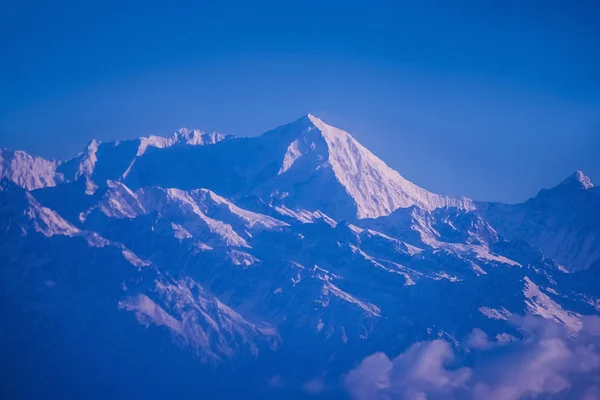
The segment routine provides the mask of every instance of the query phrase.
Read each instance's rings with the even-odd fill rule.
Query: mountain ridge
[[[347,398],[338,382],[358,361],[378,351],[396,354],[417,343],[445,343],[467,363],[479,354],[469,344],[469,338],[479,332],[489,338],[481,346],[497,348],[529,340],[514,322],[522,316],[550,322],[574,337],[585,328],[586,315],[600,315],[600,290],[589,281],[599,271],[594,252],[598,227],[598,188],[578,172],[554,188],[542,190],[537,197],[513,206],[439,196],[410,183],[347,134],[309,115],[253,138],[203,137],[197,131],[183,130],[170,138],[90,143],[84,152],[67,162],[50,162],[22,154],[10,159],[0,178],[0,258],[5,261],[0,269],[0,297],[8,310],[0,327],[0,356],[14,364],[30,351],[53,371],[84,382],[84,393],[99,370],[104,372],[93,385],[114,388],[126,398],[169,388],[169,395],[199,393],[218,398],[225,388],[242,387],[246,398],[303,398],[309,385],[320,387],[322,396]],[[57,355],[74,354],[76,364],[62,363]],[[25,371],[22,376],[36,378],[40,371]]]
[[[276,174],[272,173],[272,180],[286,173],[299,162],[305,162],[315,171],[321,168],[330,169],[341,187],[339,197],[349,196],[347,208],[355,208],[357,218],[374,217],[388,214],[397,208],[416,204],[423,208],[432,209],[444,206],[457,206],[461,208],[472,208],[472,201],[464,197],[456,198],[434,194],[407,180],[366,149],[346,132],[326,124],[310,113],[293,122],[253,138],[237,138],[220,134],[206,134],[200,131],[182,128],[169,137],[152,136],[123,141],[103,142],[92,141],[83,152],[71,159],[58,162],[47,161],[53,168],[57,181],[72,181],[84,176],[93,181],[98,180],[100,184],[107,180],[127,180],[138,159],[143,156],[148,148],[165,149],[177,144],[198,145],[215,144],[227,139],[267,142],[273,138],[279,140],[287,137],[281,131],[291,132],[295,140],[281,144],[286,149],[284,154],[274,154],[273,162],[281,163]],[[272,197],[267,191],[285,191],[289,185],[299,185],[298,179],[304,182],[307,178],[303,176],[295,176],[290,183],[282,182],[283,188],[263,187],[256,188],[263,197]],[[34,184],[29,184],[27,188],[38,188],[55,184],[53,179],[46,178],[47,184],[41,178]],[[260,151],[276,151],[277,146],[269,146],[262,143],[257,145]],[[320,143],[309,131],[313,129],[318,130],[324,143]],[[105,158],[110,158],[113,166],[103,167]],[[279,192],[274,198],[280,201],[285,194]],[[8,175],[9,169],[5,167],[2,175]],[[259,175],[247,179],[262,180]],[[90,192],[97,183],[93,182],[90,186]],[[358,160],[361,165],[356,165],[352,160]],[[15,180],[24,181],[18,175]],[[295,132],[289,127],[298,127]],[[98,151],[107,153],[99,156]],[[303,146],[303,152],[297,146]],[[303,174],[313,174],[308,171]],[[316,178],[327,180],[331,178]]]
[[[23,150],[13,150],[5,148],[0,148],[0,152],[7,153],[17,153],[22,157],[38,160],[50,167],[53,163],[58,170],[64,169],[66,164],[78,159],[87,152],[95,153],[99,145],[109,145],[116,148],[123,143],[138,142],[137,155],[142,155],[148,147],[165,148],[177,144],[197,145],[214,144],[226,139],[238,139],[242,140],[256,138],[275,132],[280,128],[308,119],[314,126],[319,125],[326,130],[332,128],[346,135],[362,148],[365,148],[347,132],[327,124],[311,113],[307,113],[294,122],[287,124],[253,137],[240,137],[216,132],[208,133],[201,130],[183,127],[177,130],[169,136],[148,135],[133,139],[117,140],[103,142],[92,139],[85,150],[72,158],[61,160],[54,160],[32,155]],[[57,172],[55,182],[51,179],[43,180],[29,185],[26,180],[18,176],[18,168],[12,168],[5,161],[0,170],[0,177],[6,176],[20,185],[30,190],[54,185],[65,180],[64,174]],[[589,188],[594,187],[589,177],[580,170],[577,170],[561,183],[576,182]],[[466,208],[473,207],[468,203],[474,201],[463,196],[456,199],[464,199],[464,203],[458,208]],[[291,167],[291,163],[285,167],[286,160],[284,156],[279,173],[283,172]],[[65,181],[75,180],[80,176],[88,175],[92,172],[85,173],[69,174],[72,178]],[[402,177],[402,179],[411,185],[428,193],[432,193],[421,188]],[[33,168],[23,164],[22,170],[26,171]],[[120,178],[125,178],[129,171],[125,170]],[[480,203],[494,203],[494,201],[476,201]],[[85,169],[86,163],[79,165]],[[451,196],[438,195],[447,198]],[[395,171],[386,165],[389,170]],[[12,171],[14,178],[10,177]],[[31,171],[33,175],[37,171]]]
[[[600,215],[597,210],[600,209],[600,190],[592,184],[590,179],[580,171],[576,172],[553,188],[540,190],[536,196],[524,202],[512,205],[492,202],[476,202],[477,209],[500,233],[508,238],[517,238],[525,240],[542,251],[549,257],[553,258],[566,269],[572,271],[587,269],[600,263]]]
[[[565,203],[580,197],[581,190],[589,194],[586,201],[597,204],[597,189],[583,172],[578,170],[552,189],[542,189],[537,196],[520,204],[531,205],[537,199],[553,196],[556,200],[546,200],[548,204],[559,200],[566,204],[563,209],[547,206],[546,222],[558,218],[577,232],[586,232],[580,240],[566,245],[564,240],[556,242],[558,236],[543,227],[548,223],[541,221],[527,232],[526,221],[532,220],[529,216],[513,213],[519,207],[499,203],[474,201],[465,197],[449,197],[430,192],[407,180],[354,139],[351,134],[327,124],[312,114],[307,115],[252,138],[240,138],[222,134],[182,128],[167,137],[151,136],[128,140],[108,142],[91,141],[83,152],[66,161],[51,161],[19,151],[15,152],[4,150],[0,152],[0,177],[6,177],[29,190],[41,190],[85,179],[85,195],[91,195],[111,182],[122,182],[134,190],[149,186],[186,190],[205,188],[241,204],[263,204],[259,209],[278,209],[297,216],[318,213],[335,220],[361,220],[390,215],[397,210],[415,206],[428,211],[440,208],[456,207],[467,211],[478,210],[503,235],[513,239],[522,239],[541,249],[569,270],[588,268],[600,258],[593,248],[599,234],[596,226],[585,221],[585,216],[576,215],[580,205],[569,206]],[[593,213],[594,206],[587,206],[587,213]],[[79,196],[76,188],[73,199]]]

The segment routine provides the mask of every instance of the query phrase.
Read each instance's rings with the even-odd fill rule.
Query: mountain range
[[[447,343],[465,365],[476,365],[481,349],[468,344],[474,332],[484,331],[490,347],[525,342],[527,335],[516,320],[532,316],[556,325],[572,338],[587,330],[586,317],[600,314],[600,190],[579,170],[554,188],[541,190],[535,197],[521,204],[503,204],[435,194],[407,180],[345,132],[310,114],[251,139],[182,128],[169,137],[152,136],[112,142],[91,142],[83,152],[66,161],[54,161],[11,150],[0,150],[0,292],[4,320],[0,329],[3,391],[11,397],[96,397],[305,398],[380,398],[350,389],[344,381],[364,358],[381,351],[394,356],[416,343]],[[573,396],[571,391],[545,391],[545,387],[523,395],[553,394]]]

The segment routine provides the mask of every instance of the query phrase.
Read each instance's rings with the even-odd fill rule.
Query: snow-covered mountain
[[[30,190],[51,186],[55,186],[57,182],[62,181],[62,176],[56,173],[56,162],[51,161],[38,157],[32,156],[23,151],[14,151],[0,148],[0,178],[7,178],[23,188]]]
[[[403,178],[348,134],[310,115],[250,139],[182,129],[168,138],[152,137],[106,143],[92,142],[83,153],[67,161],[48,161],[19,152],[3,151],[0,191],[0,279],[4,323],[0,326],[1,357],[16,368],[3,370],[1,380],[14,382],[9,390],[38,397],[44,393],[70,393],[73,378],[81,381],[77,398],[97,390],[98,397],[183,396],[202,390],[205,397],[296,398],[310,394],[346,398],[339,379],[365,357],[380,350],[396,355],[417,341],[446,340],[466,361],[474,356],[466,340],[476,327],[492,339],[490,346],[502,346],[527,336],[514,321],[524,315],[539,316],[575,336],[585,328],[586,315],[600,313],[600,291],[589,279],[598,276],[599,193],[582,173],[520,205],[492,204],[434,194]],[[40,375],[21,354],[55,372],[34,388],[13,379],[16,373],[27,377]]]
[[[171,148],[164,151],[149,152],[136,163],[124,181],[133,187],[153,185],[190,189],[198,187],[207,187],[219,193],[239,199],[249,196],[257,196],[265,203],[283,205],[293,208],[318,209],[334,217],[347,218],[362,218],[386,215],[398,208],[415,205],[428,210],[446,206],[455,206],[468,209],[472,207],[472,202],[465,198],[452,198],[434,194],[408,181],[365,148],[346,132],[326,124],[314,116],[309,114],[296,121],[275,129],[255,138],[240,138],[221,143],[215,146],[199,148]],[[173,167],[168,169],[159,167],[166,164]]]
[[[554,188],[541,190],[537,196],[523,203],[512,205],[493,203],[477,203],[478,211],[505,237],[525,240],[570,271],[581,270],[600,265],[600,188],[594,186],[589,178],[579,170]]]

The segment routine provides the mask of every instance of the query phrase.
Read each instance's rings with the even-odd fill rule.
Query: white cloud
[[[349,372],[345,381],[349,392],[357,399],[375,399],[379,397],[381,393],[390,387],[390,375],[392,368],[392,361],[383,353],[379,352],[365,358],[357,367]]]
[[[479,350],[488,349],[496,345],[490,341],[488,335],[482,330],[476,327],[467,337],[465,342],[465,346],[472,349],[477,349]]]
[[[325,385],[322,379],[313,379],[304,383],[302,388],[306,392],[310,394],[314,395],[318,394],[322,392],[326,389]]]
[[[420,342],[414,344],[392,361],[382,353],[377,353],[363,360],[357,368],[349,372],[346,378],[346,384],[355,399],[386,399],[390,398],[412,400],[426,399],[429,393],[446,399],[457,389],[464,387],[470,376],[469,368],[463,368],[452,370],[446,368],[446,364],[453,359],[454,353],[449,343],[443,340],[436,340],[429,342]]]
[[[527,316],[513,319],[513,323],[521,330],[523,337],[520,341],[501,344],[491,341],[484,331],[476,328],[465,340],[466,346],[474,351],[475,363],[470,367],[448,367],[459,361],[450,343],[443,340],[416,343],[392,360],[382,353],[377,353],[364,359],[357,367],[349,372],[344,380],[350,396],[357,400],[389,400],[462,399],[485,400],[517,400],[523,398],[550,398],[562,399],[579,398],[587,400],[597,399],[600,391],[600,318],[593,316],[583,318],[583,329],[575,335],[559,324],[537,317]]]

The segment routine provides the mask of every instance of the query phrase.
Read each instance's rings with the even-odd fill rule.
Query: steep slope
[[[31,194],[16,186],[13,182],[3,179],[0,183],[0,301],[2,312],[0,328],[0,357],[4,366],[0,371],[0,379],[3,383],[0,393],[18,397],[43,397],[49,393],[86,398],[94,392],[98,398],[136,396],[148,389],[159,390],[165,381],[187,385],[188,390],[201,390],[211,386],[210,382],[198,383],[196,376],[215,376],[204,367],[229,368],[255,359],[264,352],[271,352],[278,344],[278,334],[270,327],[249,322],[189,277],[176,279],[160,272],[161,267],[143,260],[122,244],[107,239],[96,233],[76,228],[51,209],[41,206]]]
[[[109,181],[103,195],[85,196],[96,201],[81,211],[75,223],[98,232],[112,241],[121,242],[145,260],[160,265],[169,273],[180,274],[208,284],[208,288],[237,309],[264,318],[283,329],[312,337],[314,331],[333,348],[370,337],[383,318],[396,311],[398,301],[411,292],[422,293],[416,301],[442,301],[432,294],[436,286],[445,287],[443,281],[459,285],[465,294],[464,307],[481,307],[480,298],[468,293],[491,279],[472,280],[509,270],[515,281],[508,279],[503,289],[508,298],[496,302],[507,309],[517,312],[525,306],[525,297],[514,297],[524,289],[518,281],[529,272],[534,282],[550,284],[546,274],[560,273],[539,254],[531,254],[530,247],[501,241],[494,230],[476,213],[455,208],[426,211],[415,206],[397,210],[389,216],[358,221],[358,226],[307,213],[280,214],[287,222],[241,208],[229,200],[206,189],[184,190],[147,187],[133,191],[122,183]],[[409,309],[403,309],[403,322],[416,318]],[[271,207],[272,214],[277,215],[283,208]],[[448,323],[443,317],[435,323],[442,326]],[[308,214],[314,218],[299,218]]]
[[[32,156],[22,151],[14,151],[0,148],[0,179],[7,178],[26,189],[31,190],[48,186],[53,186],[62,181],[63,176],[56,171],[57,166],[56,162],[47,160],[43,158]]]
[[[255,138],[235,139],[207,148],[177,148],[149,151],[134,165],[127,177],[126,182],[131,188],[153,185],[186,189],[204,187],[230,197],[242,198],[251,195],[256,195],[266,203],[311,210],[320,210],[335,218],[362,218],[386,215],[398,208],[415,205],[428,210],[448,206],[470,209],[472,205],[470,200],[465,198],[452,198],[431,193],[408,181],[361,145],[348,133],[329,125],[309,114],[292,123],[282,126]]]
[[[123,181],[130,187],[160,186],[189,190],[202,187],[239,200],[251,196],[256,196],[265,203],[312,211],[320,210],[335,218],[372,218],[388,214],[398,208],[415,205],[427,210],[450,206],[466,209],[472,208],[472,200],[438,195],[417,186],[389,167],[346,132],[329,125],[309,114],[297,120],[253,138],[234,138],[216,133],[207,134],[197,130],[181,129],[169,137],[148,136],[136,139],[103,143],[93,140],[81,154],[64,162],[52,162],[30,156],[23,152],[4,152],[1,173],[29,190],[51,186],[61,181],[72,182],[84,177],[88,194],[92,194],[108,180]]]
[[[417,301],[434,301],[435,286],[445,287],[443,281],[459,285],[465,296],[464,307],[482,307],[481,298],[474,299],[470,291],[480,292],[482,284],[489,284],[490,276],[504,274],[503,293],[495,294],[495,303],[514,312],[523,312],[527,299],[515,295],[523,292],[522,280],[527,276],[538,285],[553,286],[553,276],[562,275],[553,262],[523,242],[508,242],[499,238],[495,230],[475,212],[453,208],[428,211],[415,207],[397,210],[389,216],[359,220],[358,226],[325,218],[289,218],[286,222],[241,208],[225,198],[205,189],[187,191],[149,187],[132,191],[120,182],[108,182],[107,191],[85,212],[81,212],[83,226],[100,232],[112,240],[123,242],[147,260],[161,264],[171,272],[183,273],[201,282],[210,282],[209,289],[226,298],[229,304],[278,324],[287,321],[283,327],[325,330],[330,338],[344,338],[342,342],[370,337],[363,330],[370,332],[382,316],[388,315],[410,287],[417,286],[424,297]],[[411,311],[403,310],[405,320],[411,315]],[[449,322],[442,318],[436,323],[442,325]],[[273,206],[274,215],[282,208]],[[322,305],[314,310],[314,303]]]
[[[280,230],[289,225],[277,219],[242,209],[224,198],[206,189],[198,189],[187,192],[179,189],[165,189],[158,187],[147,187],[134,192],[122,183],[107,180],[107,189],[100,200],[88,209],[80,213],[79,219],[82,223],[89,218],[98,220],[97,213],[102,214],[102,218],[131,219],[149,215],[169,221],[178,235],[185,237],[193,237],[210,246],[249,247],[246,240],[254,234],[263,230]]]
[[[0,181],[0,298],[3,311],[0,327],[0,358],[17,367],[0,371],[2,381],[17,382],[18,392],[37,398],[56,391],[57,381],[67,394],[73,385],[77,397],[85,397],[93,387],[99,397],[136,398],[149,396],[184,397],[197,392],[208,398],[226,398],[222,390],[233,390],[232,398],[267,398],[292,398],[273,389],[280,386],[296,396],[312,384],[326,388],[321,394],[328,399],[338,393],[327,392],[358,360],[378,350],[396,354],[415,342],[443,338],[469,360],[464,340],[475,328],[485,330],[496,346],[523,337],[512,321],[520,315],[534,315],[556,322],[571,334],[581,330],[585,314],[600,313],[600,295],[594,280],[600,267],[596,261],[599,192],[581,172],[522,205],[474,204],[468,199],[435,195],[409,182],[346,133],[309,115],[254,138],[233,138],[182,129],[170,138],[153,137],[107,143],[91,142],[85,152],[66,162],[45,162],[20,153]],[[566,274],[549,255],[554,249],[570,263],[592,266],[586,271]],[[15,376],[35,377],[39,385],[22,384]]]
[[[405,208],[415,205],[426,210],[431,210],[442,207],[472,208],[470,200],[465,198],[453,198],[432,193],[407,180],[360,144],[347,132],[326,124],[319,119],[309,114],[308,118],[320,132],[327,144],[329,165],[333,170],[336,177],[356,203],[358,211],[357,218],[365,218],[386,215],[398,208]]]
[[[589,178],[580,171],[578,171],[554,188],[541,190],[537,196],[523,203],[512,205],[478,202],[477,210],[497,229],[500,234],[508,238],[525,240],[570,271],[582,270],[600,264],[600,193],[600,188],[594,187]]]

